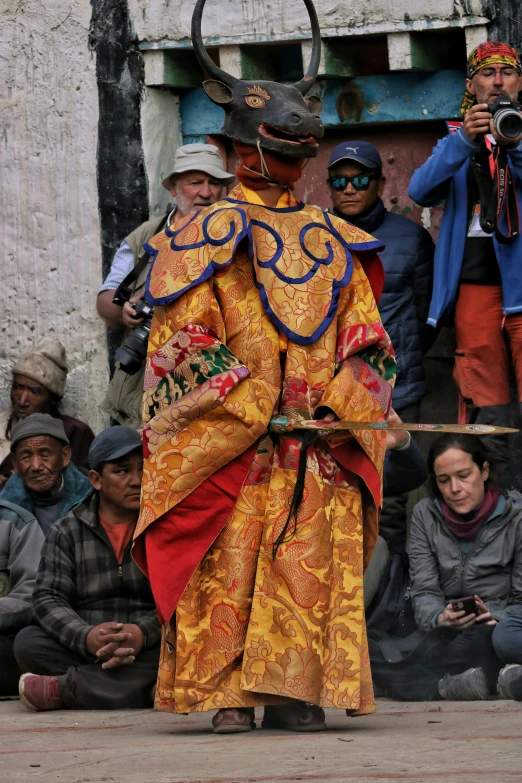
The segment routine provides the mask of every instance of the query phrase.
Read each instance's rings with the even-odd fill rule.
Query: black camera
[[[147,353],[148,342],[154,307],[148,304],[143,298],[135,302],[130,303],[135,312],[137,317],[144,318],[143,322],[136,327],[123,345],[115,351],[115,360],[119,362],[121,369],[129,375],[134,375],[141,369],[145,361]]]
[[[508,98],[503,96],[498,96],[492,104],[488,106],[488,110],[493,116],[493,124],[497,133],[504,138],[509,139],[514,139],[522,135],[522,116],[520,112],[521,104],[516,101],[512,101]]]

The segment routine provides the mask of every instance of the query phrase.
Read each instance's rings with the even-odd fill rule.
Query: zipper
[[[122,563],[118,564],[118,577],[122,578],[123,577],[123,573],[122,564],[120,564]]]

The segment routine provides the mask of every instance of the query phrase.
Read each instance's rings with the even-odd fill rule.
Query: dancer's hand
[[[325,406],[320,406],[317,410],[314,418],[319,424],[323,425],[330,425],[338,421],[338,418],[334,412],[329,408]]]

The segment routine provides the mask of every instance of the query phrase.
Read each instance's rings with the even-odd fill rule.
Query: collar
[[[245,198],[248,203],[264,206],[265,202],[260,197],[257,192],[242,184],[241,186],[244,192]],[[289,190],[285,190],[277,202],[276,208],[288,208],[291,204],[290,199],[291,195]]]
[[[383,203],[382,199],[378,198],[376,203],[370,209],[355,216],[349,218],[336,209],[332,210],[336,216],[371,234],[380,226],[386,216],[387,210]]]
[[[58,505],[61,501],[63,497],[64,491],[64,474],[62,474],[62,481],[60,486],[57,492],[53,496],[49,497],[42,497],[34,493],[30,492],[31,498],[34,505],[40,507],[45,507],[49,506]]]

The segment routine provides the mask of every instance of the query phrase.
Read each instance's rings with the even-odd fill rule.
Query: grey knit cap
[[[20,441],[27,438],[45,435],[55,438],[65,445],[69,445],[69,441],[65,433],[63,422],[59,419],[55,418],[48,414],[42,413],[35,413],[24,418],[13,427],[11,436],[10,451],[14,453],[17,445]]]

